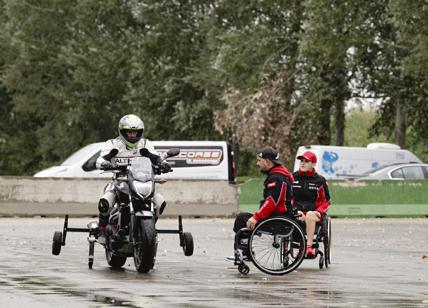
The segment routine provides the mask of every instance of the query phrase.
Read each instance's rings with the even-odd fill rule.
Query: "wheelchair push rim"
[[[253,231],[249,240],[249,251],[253,264],[260,270],[265,273],[273,275],[283,275],[293,271],[301,264],[304,258],[306,249],[306,241],[304,233],[300,226],[294,221],[288,218],[282,217],[274,217],[266,220],[260,223]]]
[[[327,268],[330,263],[331,265],[331,222],[331,218],[327,216],[326,218],[325,225],[325,232],[324,242],[325,258],[325,262]]]

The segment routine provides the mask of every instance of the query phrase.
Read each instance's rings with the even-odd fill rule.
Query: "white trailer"
[[[423,163],[418,157],[409,151],[401,148],[398,145],[386,143],[372,143],[364,147],[353,147],[331,146],[319,145],[299,146],[295,160],[294,171],[298,170],[300,161],[296,157],[309,150],[315,153],[317,157],[317,162],[316,169],[318,173],[328,179],[344,179],[356,176],[357,177],[362,176],[363,174],[384,166],[401,163]]]
[[[166,159],[172,166],[173,172],[161,175],[160,177],[166,179],[212,180],[225,180],[234,183],[236,174],[234,155],[230,145],[224,141],[150,141],[160,156],[165,156],[169,148],[180,148],[180,155]],[[111,172],[105,172],[95,168],[95,162],[99,155],[104,142],[90,144],[78,150],[69,157],[59,166],[53,166],[39,172],[33,176],[37,177],[111,177]]]

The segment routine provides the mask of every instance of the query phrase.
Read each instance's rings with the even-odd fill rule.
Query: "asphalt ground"
[[[232,254],[233,238],[232,219],[183,219],[184,231],[192,232],[195,242],[194,256],[185,257],[179,244],[178,235],[160,234],[158,253],[155,269],[147,274],[140,274],[135,270],[132,258],[128,260],[123,270],[111,270],[105,260],[103,248],[97,244],[95,251],[95,261],[92,271],[87,266],[87,253],[88,245],[85,233],[68,233],[66,243],[59,256],[52,256],[51,249],[53,231],[62,230],[63,219],[57,218],[0,218],[0,307],[206,307],[267,307],[276,306],[303,307],[428,307],[428,219],[332,219],[332,263],[329,268],[320,270],[316,260],[305,260],[297,270],[284,276],[268,276],[250,264],[250,273],[246,276],[241,275],[233,264],[226,261],[225,257]],[[93,218],[70,218],[68,227],[84,227]],[[172,219],[160,219],[157,228],[177,228],[177,221]]]

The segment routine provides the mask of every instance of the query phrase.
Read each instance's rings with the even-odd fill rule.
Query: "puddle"
[[[55,295],[76,297],[86,299],[91,302],[101,303],[117,307],[127,307],[136,308],[141,307],[134,304],[128,300],[110,296],[106,296],[93,293],[94,291],[77,289],[72,286],[62,286],[58,285],[58,281],[44,277],[36,276],[19,276],[17,277],[5,277],[13,282],[0,281],[0,285],[17,286],[38,296]],[[104,289],[103,292],[108,292],[108,289]]]
[[[137,308],[143,306],[138,306],[133,304],[132,302],[114,297],[104,296],[102,295],[92,294],[90,295],[89,296],[89,300],[95,302],[107,304],[114,306],[125,307]]]

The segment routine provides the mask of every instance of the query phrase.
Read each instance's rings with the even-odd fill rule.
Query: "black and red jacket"
[[[292,186],[293,188],[293,207],[302,212],[313,211],[317,211],[321,213],[321,215],[325,215],[330,205],[330,196],[328,186],[325,178],[319,174],[318,175],[314,169],[312,171],[304,172],[300,170],[294,173],[293,174],[294,182]]]
[[[272,168],[268,172],[267,178],[264,182],[264,186],[263,199],[260,203],[260,207],[258,211],[252,217],[257,221],[268,218],[273,214],[291,213],[292,207],[292,189],[293,177],[289,171],[284,166],[280,165]]]

